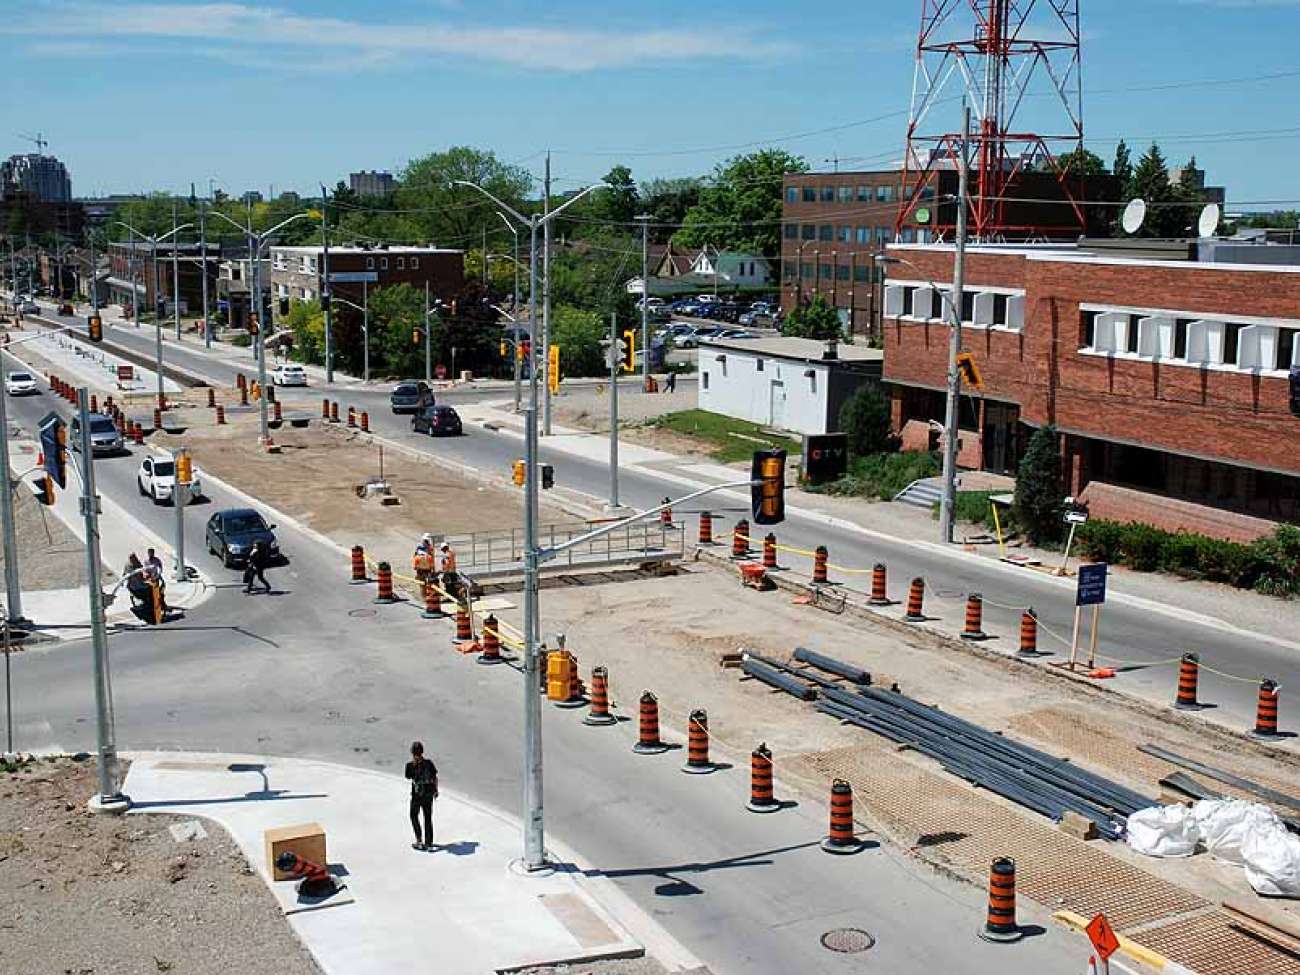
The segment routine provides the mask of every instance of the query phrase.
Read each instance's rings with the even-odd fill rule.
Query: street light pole
[[[2,526],[5,563],[6,603],[6,618],[14,623],[23,620],[20,578],[19,571],[19,551],[16,534],[9,452],[9,428],[7,416],[8,390],[0,390],[0,522]],[[16,278],[13,292],[16,296]]]
[[[179,243],[177,217],[177,204],[173,200],[173,238],[171,243],[172,253],[173,288],[172,299],[176,341],[181,341],[181,325],[179,305],[179,260],[178,249]]]
[[[181,230],[189,228],[191,224],[176,226],[166,234],[159,236],[149,236],[123,221],[115,221],[119,225],[125,227],[131,233],[139,236],[150,243],[153,274],[155,329],[155,364],[157,384],[157,409],[166,409],[164,385],[161,325],[160,294],[157,258],[157,245],[159,241],[174,237]],[[136,324],[139,325],[139,302],[134,300],[136,296],[133,290],[133,304],[135,312]]]
[[[329,270],[329,247],[327,202],[328,196],[325,186],[321,183],[322,199],[322,280],[321,290],[324,320],[324,349],[326,380],[327,384],[332,384],[334,380],[332,336],[332,315]]]
[[[964,265],[967,233],[966,220],[967,195],[969,174],[968,147],[970,123],[970,108],[966,105],[964,112],[962,141],[960,145],[959,180],[956,222],[956,241],[953,270],[952,298],[949,302],[951,318],[947,367],[948,371],[945,416],[945,439],[942,474],[942,490],[940,504],[940,530],[942,542],[949,543],[953,542],[956,483],[956,471],[959,429],[959,410],[961,379],[957,361],[961,348],[961,312],[963,303]]]
[[[427,278],[425,284],[424,338],[425,379],[426,383],[432,383],[431,328],[430,317],[431,313],[430,298],[430,287]]]
[[[620,509],[618,471],[618,378],[621,361],[618,352],[618,344],[615,312],[611,312],[608,355],[610,368],[610,441],[609,446],[610,494],[608,508],[611,512]]]
[[[649,298],[648,265],[648,228],[651,214],[640,214],[634,218],[642,223],[642,299],[641,303],[642,347],[643,362],[642,371],[642,393],[648,393],[650,389],[650,351],[648,302]]]
[[[363,281],[363,365],[363,382],[370,383],[370,369],[369,358],[370,350],[368,304],[368,282]]]
[[[206,205],[200,200],[199,208],[200,250],[202,293],[202,305],[205,348],[211,348],[212,328],[209,312],[208,261],[205,227],[206,217]]]
[[[552,427],[551,418],[551,378],[549,374],[550,362],[551,328],[551,278],[550,274],[551,246],[550,198],[551,194],[550,154],[548,150],[545,165],[543,215],[544,241],[543,248],[543,307],[542,312],[543,334],[541,353],[541,366],[545,380],[542,392],[543,399],[542,414],[542,436],[550,436]]]

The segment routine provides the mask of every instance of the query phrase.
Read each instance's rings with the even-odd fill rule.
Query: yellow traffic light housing
[[[420,342],[422,337],[421,334],[421,330],[418,328],[414,328],[412,332],[412,344],[417,346]]]
[[[191,456],[186,452],[182,452],[176,456],[176,478],[178,483],[187,485],[193,483],[193,469]]]
[[[499,344],[499,357],[504,358],[508,355],[507,348],[507,342],[503,340]]]
[[[967,385],[979,390],[983,389],[982,377],[972,353],[966,352],[960,352],[956,360],[962,379]]]
[[[37,483],[39,490],[36,495],[38,501],[43,505],[50,506],[55,503],[55,491],[53,478],[50,475],[46,474],[37,479]]]
[[[526,478],[526,465],[524,460],[515,460],[513,464],[512,475],[512,481],[515,486],[523,486]]]
[[[91,315],[87,321],[88,340],[94,343],[99,343],[103,341],[103,333],[102,320],[99,315]]]
[[[625,372],[635,372],[635,359],[636,333],[635,329],[626,329],[622,331],[623,343],[620,352],[620,362],[621,370]]]
[[[775,448],[754,452],[751,477],[751,505],[754,524],[769,525],[777,524],[784,520],[784,501],[786,453],[784,449]]]

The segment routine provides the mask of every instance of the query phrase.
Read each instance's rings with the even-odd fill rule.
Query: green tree
[[[641,273],[641,242],[638,235],[607,229],[569,247],[557,247],[552,258],[552,304],[566,304],[594,312],[604,322],[612,312],[622,319],[631,316],[635,299],[626,292],[626,280]]]
[[[415,332],[423,328],[424,314],[424,293],[407,283],[375,289],[369,293],[372,369],[379,369],[397,375],[408,376],[423,372],[423,343],[414,341]]]
[[[324,360],[324,316],[320,302],[314,299],[310,301],[295,301],[291,303],[289,313],[282,324],[290,330],[294,338],[294,355],[299,361],[315,364],[322,364]]]
[[[828,304],[823,296],[817,294],[812,300],[793,309],[788,316],[782,329],[783,335],[823,340],[841,337],[843,327],[837,310]]]
[[[615,224],[630,225],[639,211],[640,198],[637,186],[628,167],[623,165],[616,165],[603,178],[604,188],[591,196],[594,215],[597,219]]]
[[[1032,542],[1037,543],[1054,541],[1060,537],[1062,526],[1063,494],[1062,471],[1059,436],[1055,428],[1049,425],[1037,429],[1031,438],[1018,468],[1013,509],[1017,520]]]
[[[890,404],[877,383],[865,383],[844,405],[840,414],[840,429],[848,435],[849,450],[855,455],[863,456],[892,450],[896,445],[891,428]]]
[[[610,371],[604,357],[605,353],[601,342],[608,337],[608,327],[598,314],[565,304],[553,306],[551,318],[553,342],[560,347],[560,370],[562,376],[581,377],[607,376]]]
[[[696,178],[674,178],[670,179],[654,179],[644,182],[641,187],[642,211],[652,215],[650,234],[652,242],[659,244],[665,244],[685,218],[688,211],[699,203],[702,181]]]
[[[524,202],[533,181],[527,170],[499,161],[493,152],[460,145],[412,160],[401,172],[394,198],[397,208],[412,211],[409,218],[417,235],[440,246],[467,247],[480,243],[482,228],[488,227],[491,240],[498,241],[510,236],[493,211],[494,205],[475,189],[456,183],[463,180],[479,185],[507,204],[526,212]]]
[[[1122,138],[1117,145],[1111,172],[1116,176],[1119,183],[1121,198],[1126,199],[1132,198],[1132,187],[1133,169],[1130,149]]]
[[[1190,221],[1193,217],[1189,201],[1179,187],[1171,182],[1166,161],[1157,144],[1153,143],[1133,171],[1131,191],[1133,196],[1142,198],[1148,205],[1146,219],[1136,236],[1155,238],[1170,238],[1183,236]]]
[[[1059,156],[1056,161],[1061,172],[1074,176],[1095,176],[1105,174],[1107,170],[1104,162],[1099,156],[1085,148],[1081,148]]]
[[[781,149],[764,149],[749,154],[735,157],[715,167],[712,184],[701,189],[699,202],[686,213],[683,226],[673,238],[675,242],[688,247],[712,246],[718,249],[755,253],[774,259],[779,254],[783,179],[786,173],[807,171],[806,161]]]

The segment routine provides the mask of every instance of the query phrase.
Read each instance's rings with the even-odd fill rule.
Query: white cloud
[[[759,39],[750,31],[706,28],[622,29],[540,26],[466,26],[452,21],[386,24],[339,18],[305,16],[285,9],[238,3],[140,3],[106,4],[50,0],[30,6],[26,15],[11,16],[0,27],[0,34],[26,36],[45,46],[70,40],[107,39],[142,41],[203,42],[196,45],[201,52],[235,59],[253,49],[329,52],[355,59],[363,66],[432,57],[457,57],[520,67],[579,71],[642,66],[700,58],[746,60],[765,59],[791,51],[787,44]]]

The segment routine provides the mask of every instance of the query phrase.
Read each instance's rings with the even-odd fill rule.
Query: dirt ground
[[[948,780],[971,805],[995,803],[996,812],[1050,827],[1050,821],[983,792],[972,791],[915,753],[901,753],[891,742],[814,712],[813,706],[741,676],[740,670],[719,666],[720,655],[745,648],[786,661],[799,645],[866,668],[880,687],[895,683],[912,697],[1072,760],[1152,797],[1159,795],[1158,780],[1176,768],[1137,751],[1136,745],[1149,741],[1284,791],[1294,792],[1300,764],[1273,758],[1249,744],[1214,731],[1189,728],[1137,710],[1121,699],[1053,679],[1012,661],[988,660],[862,621],[793,603],[793,594],[780,590],[761,593],[741,588],[732,570],[687,564],[684,575],[631,582],[546,587],[542,597],[543,637],[563,630],[585,676],[594,665],[607,666],[613,700],[634,720],[620,724],[621,732],[634,739],[636,702],[645,688],[659,698],[662,723],[680,733],[692,708],[707,710],[711,739],[737,769],[726,773],[724,787],[746,795],[745,755],[761,740],[773,750],[778,773],[818,797],[823,784],[806,780],[808,764],[799,759],[844,750],[870,765],[901,760]],[[1240,870],[1203,857],[1163,862],[1132,854],[1123,844],[1099,842],[1089,845],[1210,900],[1232,897],[1254,898]],[[873,796],[865,795],[866,820],[872,821]],[[518,626],[517,610],[508,620]]]
[[[35,500],[25,486],[20,486],[13,492],[16,531],[19,553],[20,584],[23,590],[43,590],[75,588],[85,583],[85,567],[84,546],[60,519]],[[4,555],[0,551],[0,569],[4,564]],[[30,465],[35,465],[35,453]]]
[[[260,450],[256,442],[257,412],[253,407],[242,413],[228,407],[226,426],[216,426],[211,410],[192,407],[175,410],[178,422],[187,423],[184,433],[151,435],[148,442],[164,449],[180,445],[190,448],[200,471],[208,471],[345,545],[361,544],[378,557],[405,559],[422,532],[457,533],[521,524],[523,493],[477,481],[407,453],[384,448],[370,437],[344,425],[323,425],[315,418],[305,430],[284,425],[272,435],[282,451],[276,455]],[[383,474],[399,503],[385,506],[377,498],[359,499],[355,488],[380,473],[381,453]],[[573,518],[543,504],[543,520],[565,521]]]
[[[169,972],[187,975],[222,975],[234,971],[272,975],[318,975],[319,969],[286,923],[271,894],[224,831],[208,821],[202,824],[207,836],[177,842],[168,827],[185,819],[160,815],[100,816],[89,813],[84,802],[95,790],[95,763],[62,759],[50,764],[42,760],[0,779],[0,970],[27,975],[152,975]]]

